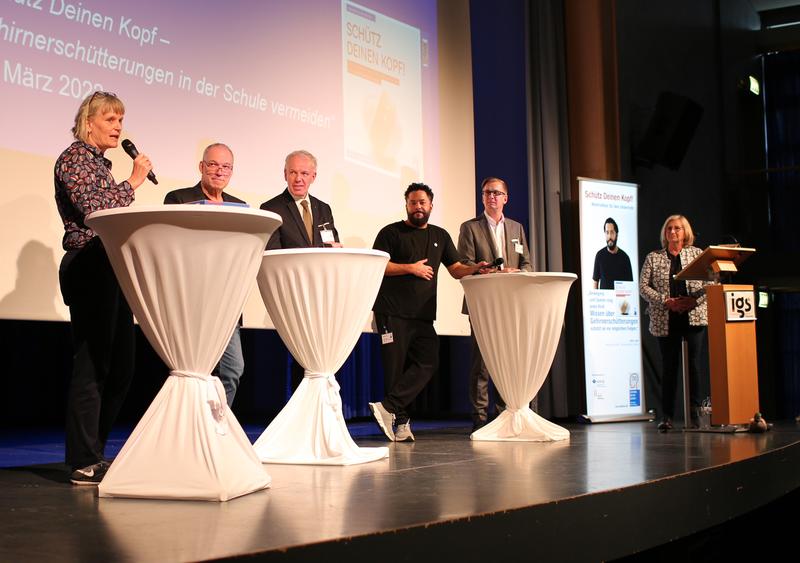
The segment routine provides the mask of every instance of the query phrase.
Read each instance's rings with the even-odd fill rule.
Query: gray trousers
[[[474,422],[486,422],[487,418],[489,401],[489,372],[484,362],[476,339],[473,331],[471,330],[470,337],[472,348],[472,359],[469,380],[469,396],[472,409],[471,415]],[[497,394],[496,409],[499,414],[505,407],[505,403],[499,392]]]

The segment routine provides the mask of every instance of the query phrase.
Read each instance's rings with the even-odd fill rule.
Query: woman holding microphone
[[[133,374],[135,336],[131,312],[119,286],[100,239],[83,223],[86,216],[97,210],[129,206],[134,201],[134,190],[141,186],[153,166],[147,156],[139,154],[134,160],[132,172],[127,180],[116,184],[111,172],[111,163],[104,155],[105,151],[119,145],[125,109],[117,95],[106,92],[95,92],[81,102],[71,131],[76,140],[58,157],[54,169],[55,198],[65,231],[62,244],[65,251],[59,270],[60,285],[65,304],[69,306],[74,353],[72,374],[68,394],[66,429],[66,463],[71,468],[70,481],[79,485],[97,485],[110,465],[104,457],[105,444],[128,390]]]

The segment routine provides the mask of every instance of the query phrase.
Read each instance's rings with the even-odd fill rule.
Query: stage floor
[[[186,561],[259,554],[266,559],[296,559],[326,556],[359,560],[380,549],[380,561],[417,559],[437,546],[452,556],[497,556],[533,547],[544,560],[605,559],[626,555],[722,522],[768,502],[800,486],[800,427],[794,423],[778,424],[772,432],[759,435],[722,435],[675,432],[659,435],[653,423],[638,422],[597,425],[565,425],[573,433],[569,441],[550,443],[471,442],[465,425],[424,430],[425,425],[415,426],[416,442],[391,444],[388,460],[347,467],[264,465],[273,480],[272,488],[224,503],[117,499],[98,499],[95,488],[73,487],[66,482],[64,465],[46,464],[0,469],[0,561]],[[678,527],[660,531],[649,529],[660,519],[681,519]],[[356,438],[360,446],[387,445],[378,435]]]

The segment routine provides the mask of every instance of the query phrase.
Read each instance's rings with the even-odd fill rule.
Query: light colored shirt
[[[508,258],[505,255],[505,220],[504,216],[501,216],[500,220],[496,222],[484,211],[491,233],[492,232],[497,256],[502,257],[504,261]],[[504,264],[498,268],[504,269]]]

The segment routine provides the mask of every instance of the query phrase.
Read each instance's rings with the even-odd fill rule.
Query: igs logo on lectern
[[[755,304],[754,293],[751,291],[725,291],[726,311],[727,311],[726,318],[727,321],[746,321],[755,320]]]

